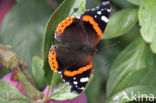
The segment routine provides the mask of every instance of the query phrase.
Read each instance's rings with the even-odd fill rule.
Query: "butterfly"
[[[89,80],[89,78],[93,68],[93,62],[92,58],[96,53],[97,55],[97,50],[95,47],[99,42],[105,29],[108,22],[109,16],[111,11],[110,4],[108,1],[100,4],[95,8],[87,10],[78,18],[79,17],[68,17],[60,23],[57,27],[55,34],[55,39],[64,44],[62,45],[52,45],[52,46],[49,52],[48,59],[49,64],[52,70],[61,74],[63,80],[67,83],[68,83],[71,88],[71,92],[76,93],[74,94],[79,94],[85,89],[87,84]]]

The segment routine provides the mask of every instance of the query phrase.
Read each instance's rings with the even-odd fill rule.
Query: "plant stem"
[[[35,99],[33,100],[40,99],[43,97],[43,94],[35,88],[33,80],[31,75],[30,74],[29,70],[24,61],[17,57],[17,55],[13,52],[11,51],[9,46],[0,45],[0,62],[2,62],[2,63],[5,67],[13,72],[17,78],[17,80],[21,83],[25,93],[26,93],[27,97],[31,98],[29,99]]]
[[[48,89],[45,95],[42,100],[43,103],[45,103],[47,101],[49,92],[50,92],[50,86],[48,86]]]

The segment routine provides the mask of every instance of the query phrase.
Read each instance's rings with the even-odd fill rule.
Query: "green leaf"
[[[126,99],[126,103],[128,101],[132,101],[132,97],[131,93],[137,94],[138,92],[148,94],[149,96],[149,93],[154,94],[156,94],[156,84],[155,82],[156,78],[154,78],[156,74],[155,70],[155,66],[154,62],[156,59],[156,55],[153,55],[148,46],[141,38],[139,38],[133,42],[122,52],[121,53],[114,62],[111,67],[109,77],[107,84],[107,94],[108,102],[111,103],[115,102],[122,103],[123,103],[123,99],[125,101],[123,98],[123,93],[128,95],[130,99]]]
[[[46,84],[44,74],[43,65],[43,61],[40,57],[34,56],[32,62],[32,71],[33,77],[36,83],[38,88],[41,89],[43,89],[44,88]]]
[[[111,0],[111,2],[117,6],[119,6],[121,8],[125,8],[130,7],[130,3],[126,0]]]
[[[139,9],[139,15],[138,13],[139,19],[139,23],[141,27],[140,31],[143,38],[146,42],[150,44],[151,50],[152,48],[153,53],[156,53],[156,1],[154,0],[149,0],[151,1],[146,0],[142,0],[142,2]]]
[[[32,59],[32,58],[34,55],[39,56],[41,56],[42,50],[41,51],[43,37],[44,31],[45,26],[51,11],[45,0],[20,0],[11,10],[6,16],[1,27],[0,34],[0,43],[7,44],[11,45],[14,51],[23,59],[28,63],[29,67],[31,67]]]
[[[88,103],[95,103],[97,100],[97,96],[99,95],[101,84],[102,82],[100,77],[99,68],[96,67],[98,67],[95,63],[94,61],[95,66],[94,67],[94,76],[87,89],[86,92],[88,100]],[[96,59],[98,59],[97,57]]]
[[[127,47],[127,45],[133,41],[138,37],[141,37],[139,29],[140,28],[139,25],[135,25],[130,31],[126,33],[122,36],[118,38],[117,38],[119,42],[120,40],[120,43],[119,44],[123,47],[121,48]],[[124,42],[124,43],[123,44],[123,42]]]
[[[142,86],[143,85],[139,85],[140,81],[137,85],[136,83],[136,86],[130,86],[126,88],[112,96],[108,101],[107,99],[107,103],[128,103],[126,102],[130,103],[151,103],[152,100],[153,102],[155,98],[156,100],[155,94],[156,96],[156,91],[155,93],[156,88],[148,85]],[[142,75],[146,75],[146,73],[145,72],[151,73],[156,70],[154,68],[153,71],[148,72],[150,71],[146,70],[148,71],[144,71],[144,73],[140,74],[135,74],[135,77],[137,76],[141,77]],[[137,78],[130,77],[128,77],[134,80]],[[153,78],[144,78],[149,80],[149,81]],[[139,81],[141,80],[137,80],[137,82]],[[150,70],[152,70],[151,68]],[[144,102],[143,101],[144,99]],[[133,102],[130,102],[131,101]]]
[[[86,0],[86,9],[90,9],[94,8],[98,5],[99,5],[101,1],[95,0]]]
[[[1,72],[0,73],[0,78],[1,78],[10,72],[6,67],[3,67]]]
[[[77,95],[79,94],[75,94],[70,91],[70,87],[67,83],[63,82],[63,83],[60,84],[62,85],[58,84],[57,86],[53,86],[51,96],[49,96],[49,99],[60,100],[65,100],[72,99],[80,95],[81,94]],[[91,74],[90,78],[86,87],[84,91],[85,91],[92,80],[93,76],[93,74]]]
[[[56,73],[53,73],[52,78],[52,80],[50,85],[52,86],[59,83],[62,79],[60,74]]]
[[[0,102],[3,103],[28,103],[29,101],[29,99],[21,94],[17,88],[13,86],[8,83],[4,82],[5,81],[0,80]]]
[[[44,67],[45,75],[49,85],[51,84],[52,77],[55,77],[51,75],[53,75],[53,73],[49,66],[48,61],[48,55],[51,45],[61,44],[59,42],[54,39],[55,30],[58,24],[67,17],[72,15],[77,16],[81,14],[81,11],[84,11],[85,7],[85,0],[65,0],[60,6],[52,15],[50,18],[46,28],[44,40],[43,49],[44,63]],[[78,10],[78,12],[75,12],[76,7]],[[57,74],[56,74],[54,75],[59,75]],[[55,84],[54,81],[53,84]]]
[[[115,13],[112,17],[111,16],[107,26],[102,38],[104,39],[108,39],[120,36],[125,33],[127,32],[136,24],[137,20],[137,9],[131,8],[127,8],[129,9],[124,9]]]
[[[135,5],[139,6],[141,4],[142,0],[128,0],[129,2]]]
[[[79,95],[70,92],[70,88],[68,84],[64,83],[63,82],[61,86],[53,86],[51,96],[50,95],[49,99],[59,100],[63,100],[72,99],[78,96]]]

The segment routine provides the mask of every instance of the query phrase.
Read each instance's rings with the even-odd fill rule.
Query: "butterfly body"
[[[71,43],[69,43],[65,45],[65,47],[74,51],[78,51],[82,53],[82,54],[91,55],[92,56],[96,54],[97,53],[97,49],[94,47],[88,44],[74,43],[69,44]]]
[[[106,27],[108,21],[110,10],[110,3],[108,2],[103,2],[97,7],[96,8],[85,11],[80,17],[81,18],[73,17],[69,17],[62,21],[58,26],[56,30],[55,37],[55,39],[64,44],[62,45],[53,45],[50,50],[49,52],[48,59],[51,69],[56,72],[61,73],[62,78],[65,82],[69,84],[71,88],[71,92],[73,92],[77,94],[81,93],[85,88],[88,82],[91,72],[93,68],[93,64],[92,59],[93,55],[97,54],[97,50],[96,47],[95,47],[100,40],[103,33]]]

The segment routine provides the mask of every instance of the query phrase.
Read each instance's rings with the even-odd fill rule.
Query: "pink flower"
[[[15,75],[12,73],[10,73],[6,75],[0,80],[2,80],[9,83],[10,84],[17,88],[18,88],[19,91],[25,96],[25,95],[24,91],[20,82],[19,82],[15,79]]]
[[[71,100],[59,101],[54,100],[50,99],[45,103],[88,103],[87,100],[86,95],[84,93],[79,96]],[[48,86],[44,89],[43,94],[45,95],[48,89]],[[51,88],[50,90],[50,93],[48,94],[50,97],[51,92]]]
[[[2,70],[3,66],[1,62],[0,63],[0,73]]]
[[[43,91],[42,93],[45,95],[48,89],[48,86],[46,86],[46,87]],[[51,94],[51,87],[50,90],[48,94],[49,97]]]
[[[10,84],[16,87],[16,89],[17,87],[19,91],[25,96],[24,90],[23,89],[21,83],[19,83],[16,79],[14,74],[12,73],[10,73],[6,75],[0,80],[2,80],[9,83]],[[87,99],[85,94],[84,93],[79,96],[71,100],[59,101],[54,100],[50,99],[45,103],[87,103]],[[44,90],[43,93],[45,95],[48,89],[48,85]],[[48,95],[50,96],[51,94],[51,89],[50,87],[50,91]]]
[[[12,1],[14,0],[0,0],[0,26],[3,19],[6,14],[12,7],[12,6],[16,3]]]

